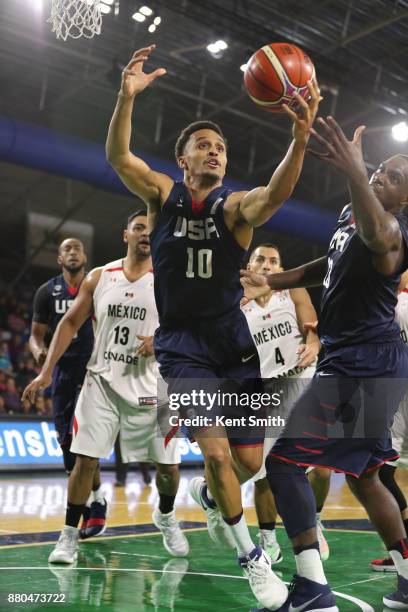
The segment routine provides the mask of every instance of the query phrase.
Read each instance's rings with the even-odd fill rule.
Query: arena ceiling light
[[[161,21],[161,17],[157,16],[159,17],[155,17],[153,21],[153,24],[156,26],[160,25]]]
[[[211,43],[206,47],[209,52],[216,58],[220,58],[225,50],[228,48],[228,44],[223,40],[218,40],[212,43]]]
[[[149,33],[154,33],[156,30],[156,25],[153,23],[154,24],[150,24],[148,28]]]
[[[139,11],[140,13],[145,16],[148,17],[152,15],[153,11],[151,8],[145,5],[139,9]]]
[[[244,65],[243,63],[240,67],[240,70],[243,72],[245,72],[247,65],[245,62]]]
[[[140,22],[140,23],[145,21],[146,20],[146,16],[139,12],[137,12],[133,14],[132,17],[135,21]]]
[[[404,142],[408,141],[408,124],[404,121],[401,122],[397,124],[395,124],[392,128],[392,135],[394,139],[395,140],[399,142]]]

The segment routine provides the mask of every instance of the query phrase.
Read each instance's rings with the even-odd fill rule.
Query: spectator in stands
[[[18,368],[18,364],[21,359],[25,349],[25,342],[24,338],[22,334],[14,334],[8,344],[9,354],[12,364],[13,368],[16,369]]]
[[[35,402],[35,412],[37,415],[42,417],[49,416],[47,413],[44,397],[43,395],[38,395]]]
[[[19,392],[21,393],[26,386],[37,376],[38,372],[36,369],[34,360],[31,356],[26,359],[19,362],[16,373],[16,385]]]
[[[0,415],[4,415],[7,414],[6,412],[4,399],[0,394]]]
[[[6,390],[6,375],[4,371],[0,370],[0,394],[3,394]]]
[[[6,390],[3,396],[5,404],[6,411],[10,414],[17,414],[22,412],[21,402],[19,394],[16,387],[14,378],[10,375],[6,380]]]
[[[0,345],[0,369],[7,373],[12,373],[12,365],[9,354],[7,342],[3,341]]]
[[[30,401],[31,400],[25,399],[22,403],[22,414],[26,416],[30,416],[35,413],[34,407],[33,406]]]

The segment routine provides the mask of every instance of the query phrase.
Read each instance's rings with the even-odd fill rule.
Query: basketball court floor
[[[204,515],[188,496],[188,480],[198,474],[198,470],[182,470],[180,489],[177,499],[177,511],[190,543],[190,555],[184,559],[171,558],[162,546],[161,536],[152,524],[151,512],[158,498],[155,486],[144,486],[139,473],[129,473],[127,488],[115,488],[113,473],[103,472],[104,492],[109,504],[109,527],[103,536],[81,543],[79,559],[74,567],[48,566],[47,557],[58,537],[64,516],[66,479],[62,474],[4,475],[0,477],[0,560],[0,610],[44,610],[126,612],[247,612],[256,604],[230,550],[222,551],[215,548],[208,536],[204,524]],[[328,578],[338,597],[340,611],[383,611],[382,596],[394,589],[395,577],[391,574],[373,573],[369,567],[369,560],[384,556],[381,543],[368,522],[364,512],[349,492],[342,475],[334,475],[328,500],[323,515],[331,551],[330,559],[325,563]],[[284,530],[280,527],[277,534],[284,553],[284,561],[275,568],[289,582],[294,572],[294,562]],[[253,487],[249,484],[242,488],[246,515],[256,538],[256,521],[252,505]],[[405,489],[408,482],[408,473],[401,473],[399,479]]]

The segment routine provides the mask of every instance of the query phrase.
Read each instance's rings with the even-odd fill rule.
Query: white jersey
[[[297,367],[298,360],[297,349],[304,340],[298,325],[295,306],[291,298],[289,290],[274,291],[267,305],[262,307],[253,299],[241,308],[245,315],[259,355],[261,370],[261,377],[266,378],[274,378],[282,376],[290,376],[302,374],[305,370]]]
[[[152,336],[158,326],[158,317],[153,288],[153,273],[149,272],[134,282],[128,281],[124,274],[122,260],[117,260],[104,266],[93,296],[94,312],[94,326],[95,340],[92,355],[87,367],[90,371],[103,377],[113,390],[131,406],[155,406],[157,401],[157,383],[158,373],[157,364],[153,356],[147,358],[136,355],[137,347],[142,343],[136,335]]]
[[[398,294],[398,300],[396,308],[396,319],[401,329],[401,336],[404,342],[408,345],[408,289],[405,289]]]

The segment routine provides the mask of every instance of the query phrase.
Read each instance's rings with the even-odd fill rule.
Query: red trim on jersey
[[[316,434],[310,433],[312,432],[303,431],[302,434],[303,435],[313,438],[321,440],[326,441],[330,438],[323,436],[321,436]]]
[[[67,284],[67,289],[70,294],[71,295],[76,296],[79,290],[79,287],[75,287],[69,286]]]
[[[105,269],[106,272],[110,272],[119,271],[123,270],[123,265],[122,267],[118,267],[114,268]]]
[[[323,451],[321,450],[310,449],[302,446],[300,445],[295,445],[295,447],[297,450],[301,450],[301,451],[313,454],[317,454],[319,455],[323,454]]]
[[[406,288],[402,289],[401,292],[403,292],[408,293],[408,289]]]
[[[174,425],[170,431],[169,431],[164,440],[164,447],[166,448],[167,446],[170,442],[177,432],[179,428],[179,425]]]
[[[324,425],[328,425],[332,426],[335,425],[335,421],[334,423],[330,423],[330,422],[319,419],[319,418],[312,415],[313,416],[309,416],[309,420],[311,420],[320,424]]]
[[[73,425],[74,435],[77,435],[78,429],[78,423],[76,418],[74,414]]]
[[[321,402],[318,404],[324,408],[331,410],[336,410],[337,406],[335,405],[329,404],[322,402]]]
[[[356,478],[360,478],[359,474],[351,472],[341,468],[327,465],[322,465],[308,462],[308,463],[301,462],[292,460],[274,453],[271,451],[268,456],[273,457],[281,461],[295,465],[303,467],[310,467],[328,469],[333,471],[336,473],[342,473],[350,475]],[[362,474],[368,473],[372,471],[381,467],[389,461],[393,461],[399,458],[399,454],[396,457],[388,458],[378,464],[367,469],[362,472]]]
[[[201,213],[205,206],[205,201],[199,202],[192,199],[192,212],[196,214]]]
[[[93,321],[97,322],[97,320],[94,314],[93,313],[91,317]]]
[[[331,470],[337,473],[344,473],[352,476],[358,479],[359,475],[356,473],[350,472],[341,468],[326,465],[322,465],[308,462],[308,463],[301,462],[292,460],[281,456],[271,452],[270,451],[269,456],[280,460],[281,461],[295,465],[303,467],[307,467],[322,468]]]

